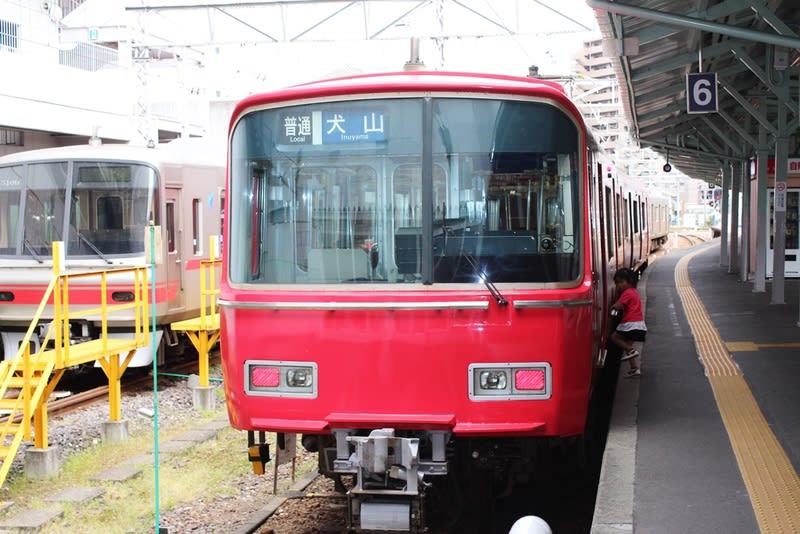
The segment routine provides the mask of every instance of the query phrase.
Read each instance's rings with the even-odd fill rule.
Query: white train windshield
[[[158,214],[154,209],[157,189],[156,171],[151,167],[139,164],[119,162],[56,161],[13,165],[0,168],[0,256],[27,256],[39,260],[52,255],[52,243],[59,240],[65,243],[67,256],[87,256],[104,258],[118,254],[140,254],[144,252],[144,230]]]
[[[311,104],[254,111],[241,118],[232,136],[229,271],[234,284],[291,284],[392,283],[441,284],[471,282],[573,282],[579,278],[581,259],[581,232],[580,130],[567,113],[547,102],[480,98],[433,98],[411,97]]]

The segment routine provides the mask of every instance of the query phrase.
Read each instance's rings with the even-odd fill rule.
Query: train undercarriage
[[[332,435],[303,435],[301,442],[308,451],[319,453],[319,473],[334,480],[337,491],[347,495],[347,526],[354,532],[422,533],[431,530],[453,532],[490,531],[496,498],[510,496],[516,487],[535,480],[547,480],[559,474],[556,470],[579,466],[585,456],[583,437],[565,439],[539,438],[455,438],[447,431],[406,432],[388,428],[370,430],[335,429]],[[264,433],[251,433],[249,441],[250,460],[261,474],[270,459]]]

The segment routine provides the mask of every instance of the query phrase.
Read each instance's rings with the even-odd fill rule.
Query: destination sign
[[[382,110],[367,109],[362,111],[314,111],[307,113],[285,113],[280,116],[282,130],[280,137],[280,144],[287,145],[330,145],[372,143],[385,141],[385,134],[387,127],[387,118]]]
[[[2,177],[0,180],[0,189],[4,189],[19,190],[21,186],[21,179],[16,177],[10,178]]]

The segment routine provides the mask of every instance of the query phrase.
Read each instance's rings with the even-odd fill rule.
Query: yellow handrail
[[[213,235],[209,240],[209,259],[204,259],[200,261],[200,291],[201,295],[200,308],[200,324],[203,329],[208,329],[212,326],[209,322],[209,317],[214,316],[217,312],[217,297],[219,293],[219,289],[216,282],[217,269],[221,264],[221,259],[216,257],[216,246],[217,240]]]
[[[23,439],[31,437],[31,420],[35,428],[35,446],[39,448],[47,447],[47,415],[46,402],[67,367],[96,360],[101,364],[109,378],[109,392],[112,420],[119,417],[120,378],[136,350],[149,344],[148,266],[133,267],[67,274],[62,272],[62,242],[54,242],[52,246],[53,256],[52,277],[20,345],[16,357],[0,362],[0,400],[5,418],[0,425],[0,443],[7,444],[0,448],[0,485],[4,482],[14,457]],[[100,307],[70,311],[70,281],[89,277],[99,277]],[[74,345],[75,357],[71,357],[70,330],[70,319],[85,319],[94,316],[100,322],[101,339],[83,344],[80,352]],[[133,317],[129,314],[122,320],[134,323],[133,340],[109,340],[108,335],[110,314],[133,309]],[[131,272],[132,295],[127,302],[108,304],[109,277],[124,275]],[[31,339],[36,326],[41,322],[47,305],[53,303],[53,318],[38,351],[31,353]],[[13,397],[9,396],[11,389],[20,391]],[[82,290],[96,285],[81,285]],[[127,353],[127,357],[121,358],[120,353]]]

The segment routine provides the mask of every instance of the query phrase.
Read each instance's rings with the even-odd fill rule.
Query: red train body
[[[425,527],[425,501],[443,487],[473,487],[478,472],[489,473],[494,488],[531,475],[554,444],[579,441],[585,432],[595,383],[604,363],[612,271],[621,266],[645,267],[651,244],[647,195],[608,176],[580,114],[557,84],[535,79],[460,73],[413,72],[358,76],[308,84],[248,98],[238,104],[231,121],[228,194],[220,300],[222,361],[229,416],[233,427],[253,432],[303,433],[303,444],[321,450],[320,470],[330,476],[354,475],[349,511],[351,527],[417,531]]]

